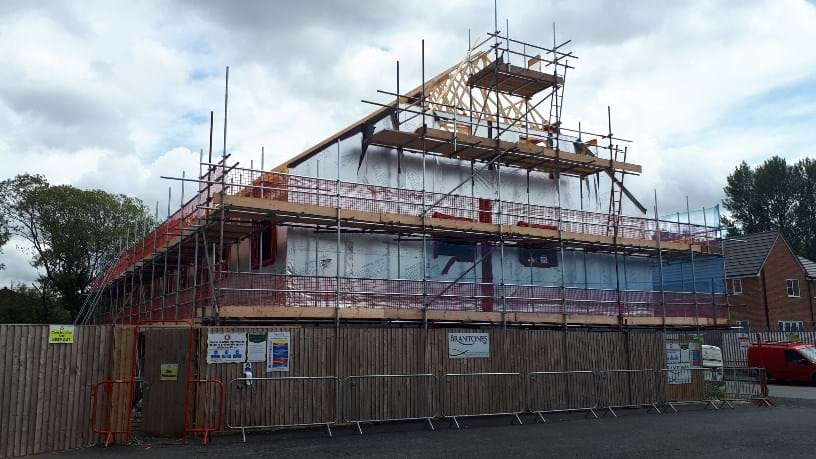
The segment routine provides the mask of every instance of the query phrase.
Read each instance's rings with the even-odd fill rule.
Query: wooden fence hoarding
[[[353,406],[348,405],[349,400],[337,400],[334,394],[319,381],[274,381],[279,387],[259,387],[240,389],[229,381],[243,376],[243,366],[239,364],[207,364],[205,354],[207,333],[290,331],[290,367],[288,372],[267,372],[264,364],[253,364],[253,377],[335,376],[341,379],[354,375],[432,374],[437,376],[438,396],[428,402],[438,414],[469,413],[476,407],[485,407],[493,412],[509,407],[525,408],[528,388],[527,376],[529,372],[606,369],[662,369],[665,361],[663,334],[656,332],[605,332],[498,329],[475,330],[471,329],[371,328],[339,328],[263,327],[211,327],[199,331],[197,364],[203,378],[221,379],[227,386],[226,421],[252,419],[255,425],[286,424],[286,420],[331,418],[342,401],[345,410],[385,419],[397,413],[417,413],[424,404],[424,387],[411,386],[403,381],[383,380],[380,387],[369,387],[390,397],[355,397]],[[448,358],[448,333],[483,332],[489,336],[489,358]],[[213,386],[197,393],[196,420],[199,425],[213,423],[216,399]],[[655,378],[649,377],[649,388],[634,382],[617,385],[610,397],[623,400],[639,399],[638,393],[653,393]],[[519,377],[507,376],[462,378],[443,375],[466,373],[518,373]],[[552,396],[568,398],[574,395],[566,387],[564,391],[554,391]],[[307,384],[322,384],[319,388]]]
[[[96,439],[89,428],[90,410],[90,395],[94,384],[110,375],[113,334],[110,326],[90,326],[76,327],[73,336],[73,343],[49,344],[49,325],[0,325],[0,457],[15,457],[76,448],[94,443]]]
[[[282,326],[278,327],[203,327],[195,329],[194,373],[200,378],[221,379],[227,386],[232,379],[243,376],[243,364],[210,364],[206,363],[207,335],[211,332],[256,332],[289,331],[290,358],[288,371],[267,372],[265,362],[253,363],[253,376],[335,376],[340,379],[351,375],[432,373],[438,377],[437,397],[425,397],[427,387],[398,380],[373,380],[355,387],[358,396],[342,409],[382,419],[397,413],[422,413],[455,414],[517,406],[522,409],[528,395],[528,372],[541,371],[663,368],[665,360],[663,334],[653,331],[607,332],[500,329],[345,327]],[[0,457],[13,457],[78,448],[105,440],[90,430],[91,393],[95,384],[103,380],[128,380],[133,363],[134,329],[128,326],[76,326],[73,344],[48,344],[48,325],[1,325],[0,336]],[[283,424],[294,420],[339,418],[343,394],[324,382],[291,380],[278,387],[256,387],[250,400],[227,402],[225,420],[251,418],[264,425]],[[101,391],[97,425],[123,431],[131,415],[130,386],[115,384],[109,392]],[[448,351],[449,333],[486,333],[490,340],[488,358],[449,358]],[[213,424],[216,420],[217,385],[207,384],[191,388],[191,414],[197,426]],[[627,378],[627,383],[616,387],[615,399],[632,399],[650,391]],[[446,373],[519,373],[510,383],[503,377],[445,378]],[[579,388],[565,387],[547,392],[557,398],[570,399]],[[144,361],[146,368],[178,359],[177,351],[170,359],[159,356]],[[163,333],[161,329],[152,329],[145,337]],[[126,441],[125,435],[116,435],[117,442]],[[143,412],[143,417],[162,414]],[[233,386],[227,389],[240,394]]]

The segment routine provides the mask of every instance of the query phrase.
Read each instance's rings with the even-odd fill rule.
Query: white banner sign
[[[674,385],[679,384],[687,384],[691,383],[691,363],[675,363],[673,364],[668,364],[667,380],[668,384]]]
[[[267,340],[267,333],[256,334],[250,333],[247,336],[248,341],[247,350],[247,362],[266,362]]]
[[[208,333],[207,344],[207,364],[230,363],[241,363],[246,361],[247,337],[247,333]]]
[[[666,343],[666,361],[667,365],[681,363],[681,348],[680,344],[674,343]]]
[[[448,333],[448,358],[489,358],[489,335],[486,333]]]

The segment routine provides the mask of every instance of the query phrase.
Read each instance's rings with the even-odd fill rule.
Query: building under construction
[[[247,168],[231,163],[226,151],[212,160],[212,143],[197,178],[179,178],[195,195],[157,228],[141,232],[92,284],[80,322],[110,323],[186,319],[209,323],[381,321],[395,323],[489,323],[510,326],[724,326],[728,319],[718,209],[685,210],[668,217],[658,211],[656,198],[648,210],[625,187],[643,168],[626,160],[630,142],[613,135],[611,118],[603,133],[586,132],[579,126],[561,125],[565,82],[578,59],[564,43],[544,48],[496,32],[467,48],[464,59],[430,79],[425,77],[423,43],[422,82],[410,91],[401,88],[398,63],[394,88],[372,92],[372,113],[271,170]]]

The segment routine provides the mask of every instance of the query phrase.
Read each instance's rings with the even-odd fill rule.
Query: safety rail
[[[230,271],[224,271],[218,289],[220,293],[219,302],[222,306],[238,305],[311,307],[344,307],[386,309],[421,309],[426,302],[428,310],[471,311],[501,311],[582,315],[641,317],[693,317],[709,319],[727,319],[728,310],[724,294],[646,291],[574,287],[546,286],[508,283],[500,284],[465,281],[456,282],[436,280],[386,279],[347,277],[337,277]],[[194,310],[211,305],[210,286],[199,286],[194,295],[191,288],[182,289],[178,295],[181,305],[175,307],[176,292],[172,291],[162,296],[110,312],[101,311],[96,320],[101,323],[133,323],[141,317],[161,319],[163,315],[172,317],[178,312],[180,318],[193,318]]]
[[[246,430],[314,426],[321,425],[326,427],[328,435],[332,437],[331,425],[336,424],[338,417],[339,388],[340,380],[337,376],[293,376],[289,377],[244,377],[232,379],[229,384],[230,389],[228,397],[231,416],[227,420],[227,428],[241,431],[243,440],[246,443]],[[324,387],[312,388],[309,399],[313,405],[295,410],[290,407],[281,411],[275,411],[281,399],[280,389],[274,387],[286,384],[304,384],[320,382]],[[271,412],[264,411],[260,412],[264,417],[260,420],[250,419],[255,411],[247,412],[246,407],[270,406]],[[299,387],[300,393],[305,393],[304,387]],[[236,391],[243,395],[234,397]],[[272,386],[269,388],[260,387],[261,385]],[[324,407],[334,407],[328,411]],[[290,386],[289,393],[294,390]],[[276,416],[280,422],[275,422]]]
[[[435,298],[427,309],[466,311],[500,310],[505,306],[507,312],[525,312],[615,316],[622,313],[629,317],[661,317],[664,313],[668,317],[690,317],[727,318],[727,307],[724,295],[714,294],[624,290],[552,286],[482,283],[467,281],[454,282],[437,280],[387,279],[340,277],[317,276],[245,272],[230,272],[224,274],[220,289],[222,293],[221,304],[327,307],[335,307],[339,301],[340,307],[361,307],[391,309],[423,309],[423,298]]]
[[[223,179],[226,195],[256,198],[374,213],[390,213],[417,216],[438,214],[476,222],[534,227],[601,236],[614,235],[619,238],[700,245],[711,253],[721,253],[718,239],[721,235],[719,227],[637,217],[622,216],[612,219],[604,213],[544,206],[459,195],[453,195],[295,175],[234,167],[227,170],[225,178],[218,172],[210,187],[198,193],[158,227],[123,251],[121,258],[90,283],[93,289],[100,288],[160,248],[173,244],[205,216],[210,197],[220,192]]]
[[[135,301],[132,306],[127,306],[112,310],[106,310],[101,307],[96,311],[94,322],[99,323],[110,323],[133,324],[137,322],[152,321],[160,321],[171,318],[183,320],[195,318],[197,309],[211,306],[212,302],[211,288],[209,284],[186,287],[179,290],[171,289],[164,293],[154,297]]]
[[[707,408],[720,409],[717,405],[717,380],[721,378],[717,372],[710,368],[692,367],[661,369],[658,382],[661,387],[660,391],[664,398],[662,404],[677,412],[676,406],[682,405],[703,404]]]
[[[431,430],[435,430],[432,421],[437,415],[434,403],[437,379],[435,375],[428,373],[420,374],[377,374],[348,376],[342,380],[345,387],[343,417],[344,422],[355,424],[360,435],[363,434],[361,424],[383,422],[420,420],[424,421]],[[382,402],[377,404],[367,403],[354,395],[370,395],[375,391],[379,396],[375,398]]]
[[[247,441],[247,430],[313,426],[325,426],[328,436],[332,437],[332,426],[341,421],[353,425],[362,436],[361,424],[403,421],[423,421],[434,431],[433,419],[449,419],[452,427],[461,428],[459,419],[468,417],[511,416],[513,423],[524,424],[520,415],[529,414],[544,422],[546,413],[584,412],[598,419],[598,409],[617,417],[616,410],[623,408],[646,408],[661,415],[660,404],[677,412],[676,405],[703,404],[717,408],[716,401],[733,408],[732,401],[752,402],[771,407],[772,403],[767,397],[767,379],[763,368],[725,368],[721,373],[707,368],[685,368],[665,369],[615,369],[556,371],[534,371],[526,374],[526,392],[524,385],[525,377],[517,372],[447,373],[438,378],[433,373],[352,375],[342,378],[332,376],[244,377],[231,379],[226,392],[229,414],[225,428],[241,431],[243,443]],[[116,434],[127,434],[130,430],[102,429],[97,427],[97,395],[101,386],[118,384],[133,385],[130,380],[108,380],[97,383],[92,394],[92,428],[95,433],[106,435],[106,446]],[[219,417],[218,425],[193,429],[185,425],[185,433],[198,432],[206,436],[222,428],[223,418]],[[297,395],[308,394],[309,406],[295,405],[285,402]],[[189,383],[212,383],[224,388],[220,380],[193,380]],[[222,391],[220,413],[224,412],[224,395]],[[281,384],[295,384],[299,387],[280,388]],[[366,396],[357,400],[354,395]]]
[[[598,379],[597,372],[589,370],[579,371],[540,371],[528,373],[528,401],[527,410],[538,417],[542,422],[546,422],[544,413],[556,413],[585,411],[597,418],[596,410],[599,406]]]
[[[727,406],[734,408],[732,402],[756,402],[758,405],[772,407],[773,403],[768,399],[767,371],[765,368],[755,367],[723,367],[721,371],[722,383],[719,389],[718,398],[722,403],[721,406]]]
[[[131,403],[132,393],[134,386],[134,381],[130,380],[109,379],[97,382],[92,389],[91,398],[91,415],[90,424],[92,432],[105,436],[104,446],[107,447],[113,442],[115,434],[124,434],[129,436],[131,431]],[[124,430],[113,427],[106,429],[97,428],[97,418],[99,391],[100,387],[103,387],[102,391],[106,394],[110,394],[111,399],[121,397],[127,402],[127,409],[121,410],[127,415]],[[114,396],[114,385],[120,385],[125,387],[124,391]],[[111,425],[114,424],[113,413],[108,412],[106,418]],[[113,405],[113,400],[109,400],[112,407]]]
[[[658,404],[660,399],[657,383],[657,375],[654,369],[608,369],[597,372],[600,379],[600,406],[612,415],[618,417],[614,409],[627,408],[643,408],[654,409],[657,413],[661,414]]]
[[[431,192],[303,176],[235,167],[229,170],[226,177],[226,194],[274,200],[377,213],[392,213],[416,216],[426,215],[431,216],[434,212],[468,220],[506,225],[520,225],[555,226],[553,229],[605,236],[613,233],[622,238],[703,244],[709,244],[719,237],[719,227],[637,217],[623,216],[610,220],[608,214],[467,196]],[[609,229],[612,225],[618,229],[616,233]],[[713,252],[718,247],[709,247]]]
[[[442,380],[445,389],[442,396],[442,418],[450,419],[457,428],[461,428],[457,418],[492,416],[510,416],[520,424],[524,424],[519,416],[524,412],[522,399],[523,387],[522,374],[517,372],[478,372],[474,373],[446,373]],[[451,388],[459,388],[468,384],[466,380],[475,380],[480,384],[475,388],[457,391],[460,396],[458,400],[453,400]],[[479,395],[467,397],[461,395],[469,393]],[[461,405],[472,406],[472,409],[466,409]],[[485,380],[493,379],[485,385]]]

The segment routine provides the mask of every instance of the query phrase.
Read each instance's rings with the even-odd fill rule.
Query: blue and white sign
[[[448,333],[448,358],[489,358],[489,335],[486,333]]]
[[[666,362],[668,365],[680,363],[682,362],[681,348],[680,344],[676,343],[666,343]]]
[[[242,363],[246,361],[247,337],[247,333],[208,333],[207,344],[207,364],[230,363]]]

